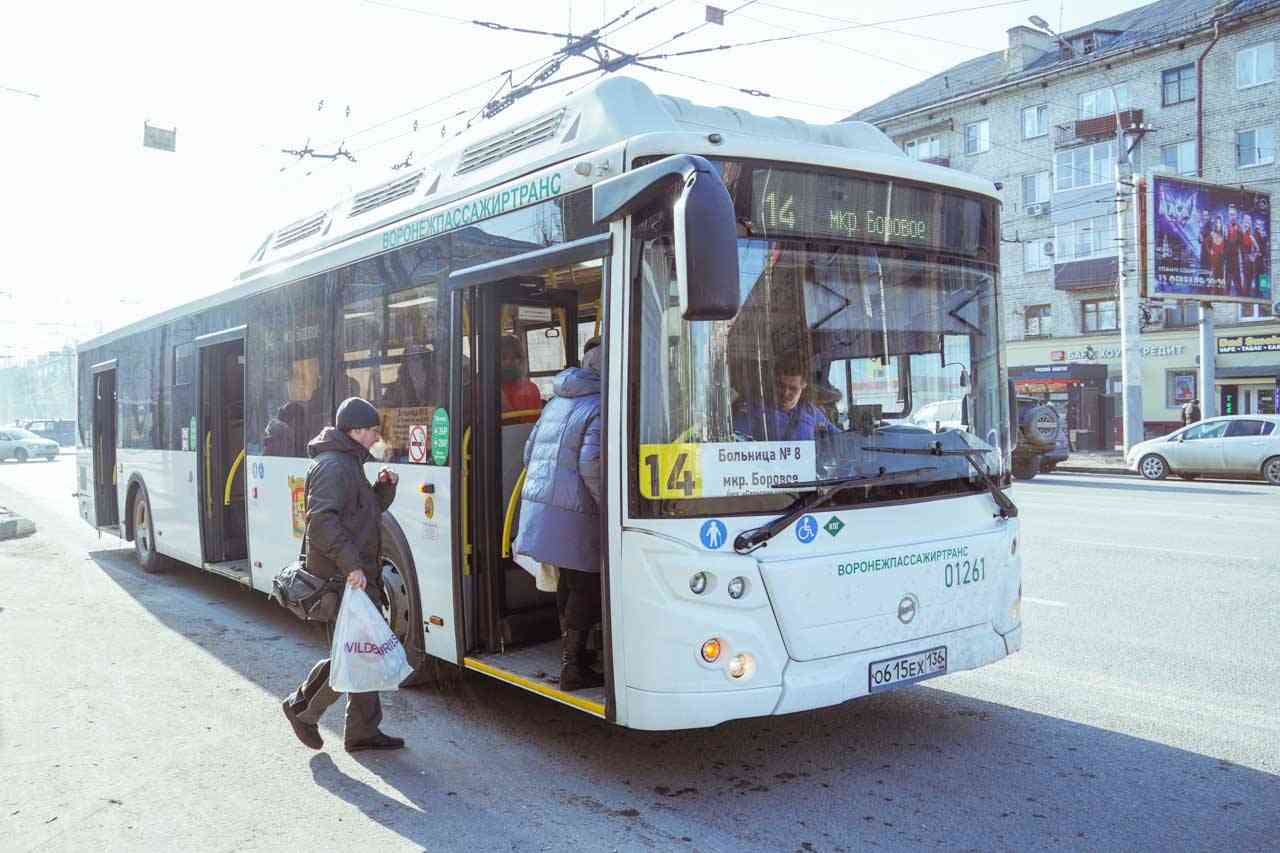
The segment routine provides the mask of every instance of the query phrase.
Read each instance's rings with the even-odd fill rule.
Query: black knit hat
[[[345,430],[374,427],[380,425],[380,419],[376,408],[366,400],[358,397],[351,397],[341,402],[337,408],[335,424],[338,429]]]

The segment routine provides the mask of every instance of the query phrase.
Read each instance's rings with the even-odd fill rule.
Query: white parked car
[[[13,459],[19,462],[24,462],[34,458],[42,458],[52,461],[58,457],[59,449],[57,442],[43,438],[26,429],[14,427],[0,428],[0,460]]]
[[[1280,415],[1235,415],[1207,419],[1180,429],[1166,436],[1138,443],[1131,448],[1126,456],[1126,465],[1148,479],[1159,480],[1171,473],[1188,480],[1204,475],[1223,475],[1237,477],[1261,477],[1271,484],[1280,486]]]

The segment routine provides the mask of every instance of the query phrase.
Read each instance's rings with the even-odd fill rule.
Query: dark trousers
[[[566,630],[589,632],[601,618],[601,577],[599,573],[587,572],[559,567],[559,578],[557,588],[557,605]]]
[[[300,708],[297,714],[298,719],[308,724],[317,724],[325,711],[337,701],[342,694],[333,691],[329,685],[330,658],[326,658],[317,663],[303,682],[290,698],[295,708]],[[375,692],[347,694],[347,702],[344,740],[348,744],[365,739],[377,731],[382,718],[379,694]],[[371,579],[365,590],[375,605],[379,605],[379,595],[376,581]],[[332,625],[326,633],[332,640]],[[344,594],[350,590],[344,587]]]

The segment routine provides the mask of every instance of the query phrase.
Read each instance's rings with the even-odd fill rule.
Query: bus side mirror
[[[664,195],[673,195],[674,242],[679,302],[683,318],[692,321],[726,320],[735,317],[740,307],[736,220],[732,199],[714,167],[707,159],[695,155],[674,155],[593,185],[593,220],[598,223],[611,221],[638,211]]]

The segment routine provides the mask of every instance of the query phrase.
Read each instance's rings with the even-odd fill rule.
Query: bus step
[[[570,692],[560,690],[556,681],[560,668],[560,641],[554,640],[498,654],[475,655],[464,658],[464,667],[490,676],[602,718],[606,715],[605,694],[603,687]]]
[[[217,563],[203,562],[203,567],[206,571],[226,577],[248,586],[252,585],[250,565],[247,559]]]

